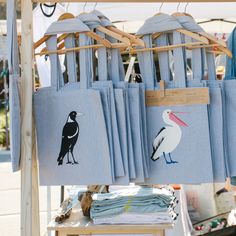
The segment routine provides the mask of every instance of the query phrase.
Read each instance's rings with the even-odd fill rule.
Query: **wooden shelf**
[[[72,211],[71,217],[62,224],[58,224],[53,220],[48,226],[48,231],[56,231],[59,236],[64,236],[73,234],[77,235],[84,234],[88,235],[89,234],[152,234],[158,236],[163,236],[166,229],[172,229],[174,225],[170,224],[145,225],[94,225],[92,221],[88,218],[83,216],[80,208],[77,208]]]

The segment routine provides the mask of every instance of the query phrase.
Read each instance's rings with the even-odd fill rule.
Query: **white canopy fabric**
[[[117,27],[127,32],[135,33],[139,27],[143,24],[144,20],[159,12],[160,10],[161,3],[98,3],[97,6],[95,3],[87,3],[85,7],[85,3],[63,3],[67,11],[77,15],[84,11],[88,12],[94,9],[95,5],[97,10],[101,11],[104,14],[111,19],[111,21],[115,22]],[[236,3],[189,3],[186,8],[186,12],[192,15],[196,20],[198,22],[206,21],[212,19],[224,19],[229,21],[236,22]],[[222,34],[226,33],[227,34],[231,33],[236,24],[221,22],[223,21],[213,21],[213,22],[202,24],[201,25],[206,31],[213,34],[215,33]],[[171,14],[177,11],[177,6],[179,12],[185,12],[186,3],[180,3],[179,8],[177,3],[164,3],[161,9],[161,12]],[[6,34],[6,20],[0,20],[0,34]],[[17,27],[19,34],[21,31],[21,23],[19,19],[17,22]]]
[[[96,9],[102,11],[106,15],[113,21],[124,21],[145,20],[146,18],[158,13],[161,5],[161,3],[99,3],[96,5]],[[209,19],[216,18],[231,18],[235,17],[236,3],[189,3],[187,7],[187,13],[191,14],[195,18],[205,18]],[[69,3],[69,8],[66,2],[66,7],[71,13],[78,14],[84,11],[89,11],[94,9],[95,3],[89,3],[84,7],[85,3]],[[185,9],[186,3],[181,3],[180,5],[177,3],[164,3],[161,9],[163,13],[171,14],[177,11],[178,6],[178,11],[183,12]]]
[[[160,11],[164,13],[171,14],[178,11],[183,12],[185,11],[193,16],[197,21],[204,21],[212,19],[225,19],[231,21],[236,22],[236,3],[189,3],[187,6],[187,3],[163,3],[160,10],[161,3],[95,3],[87,3],[85,6],[85,3],[66,3],[65,6],[69,12],[74,13],[72,14],[77,15],[83,12],[88,12],[94,9],[94,7],[108,17],[111,21],[116,22],[116,26],[121,29],[127,32],[134,33],[136,32],[138,28],[142,25],[144,20],[152,16]],[[227,34],[231,33],[236,24],[221,22],[223,21],[216,21],[200,25],[208,32],[214,34],[214,33]]]

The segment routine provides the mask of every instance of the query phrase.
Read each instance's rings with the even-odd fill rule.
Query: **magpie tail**
[[[154,161],[158,160],[160,157],[154,158],[156,151],[157,150],[153,148],[153,152],[151,156],[151,160]]]
[[[58,164],[58,166],[63,164],[63,157],[61,156],[59,156],[57,160]]]

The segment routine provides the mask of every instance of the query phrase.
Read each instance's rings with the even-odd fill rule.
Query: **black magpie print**
[[[62,165],[63,163],[64,156],[67,155],[67,162],[66,164],[77,164],[79,163],[75,160],[73,152],[74,148],[75,145],[78,139],[79,133],[79,126],[76,120],[76,117],[82,115],[82,113],[77,114],[77,112],[75,111],[73,111],[69,113],[66,124],[64,126],[62,133],[61,149],[59,155],[58,160],[57,158],[58,165]],[[70,152],[73,159],[73,163],[70,160],[69,153],[70,155]]]

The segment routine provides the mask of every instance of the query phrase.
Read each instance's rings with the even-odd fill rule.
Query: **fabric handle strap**
[[[70,83],[74,83],[77,82],[77,78],[76,61],[76,55],[75,51],[71,51],[73,52],[67,52],[66,54],[67,62],[68,78]],[[65,47],[67,48],[71,48],[75,47],[75,41],[74,36],[75,35],[71,34],[65,39]]]
[[[175,76],[174,83],[176,88],[185,88],[186,86],[186,73],[184,59],[184,55],[183,48],[176,48],[173,50],[174,68],[174,72]],[[173,45],[181,44],[182,42],[182,40],[181,33],[174,31],[173,34]]]
[[[233,32],[232,32],[227,41],[227,45],[230,50],[232,51],[233,57],[231,58],[227,57],[226,60],[226,65],[225,80],[236,79],[234,78],[236,74],[235,75],[236,61],[235,59],[236,57],[234,44],[235,40],[236,28],[234,28]]]
[[[208,80],[212,81],[216,80],[216,72],[215,61],[215,57],[213,53],[209,52],[207,52],[206,55],[207,62],[208,74]]]
[[[192,66],[193,78],[194,80],[199,82],[203,79],[204,69],[204,59],[202,51],[204,51],[202,49],[198,48],[192,50]],[[179,16],[175,16],[176,20],[187,30],[193,32],[202,32],[203,30],[194,20],[191,16],[185,15],[181,15]],[[196,40],[186,36],[184,36],[184,41],[188,41],[185,39],[190,39],[190,41],[194,42],[198,41]]]
[[[104,46],[103,48],[100,48],[97,50],[98,54],[98,80],[101,81],[107,81],[108,79],[108,72],[107,55],[107,50]],[[96,30],[96,33],[103,38],[105,38],[105,34],[102,32],[98,30]]]
[[[202,54],[202,49],[198,48],[200,49],[193,49],[192,52],[192,65],[193,79],[198,81],[201,82],[202,78],[203,80],[204,68],[204,60]],[[193,42],[196,40],[192,40]]]
[[[153,54],[152,52],[142,52],[138,53],[138,57],[141,73],[147,89],[154,89],[156,85],[157,81],[156,77],[154,61]],[[175,87],[180,88],[186,87],[186,75],[184,59],[184,55],[183,48],[176,48],[173,50],[174,72],[175,77],[174,83]],[[160,70],[162,79],[166,81],[170,81],[170,74],[168,66],[169,66],[169,57],[168,53],[162,53],[159,55],[160,61],[159,60],[160,66]],[[174,45],[182,43],[182,38],[180,32],[174,31],[172,35],[172,41]],[[152,47],[152,35],[144,35],[143,39],[147,47]],[[167,38],[163,36],[162,38],[158,39],[158,43],[165,44],[167,43]]]
[[[88,89],[90,86],[90,82],[93,81],[93,70],[92,61],[93,57],[92,50],[91,48],[89,49],[81,49],[79,55],[80,61],[79,59],[80,71],[80,88],[83,89]],[[80,34],[79,37],[79,46],[86,46],[91,45],[91,38],[84,34]]]
[[[170,66],[169,56],[169,52],[168,51],[166,52],[162,52],[158,53],[158,58],[160,71],[160,75],[161,79],[167,82],[171,81],[171,75],[169,66]],[[168,35],[166,34],[164,34],[162,35],[156,39],[156,45],[160,46],[164,46],[168,45]]]
[[[140,68],[141,76],[142,74],[143,82],[145,83],[145,87],[148,89],[154,89],[154,88],[156,84],[156,75],[155,71],[153,53],[151,52],[142,52],[137,54]],[[144,35],[143,40],[144,41],[147,48],[151,48],[152,46],[152,35]]]
[[[63,85],[64,87],[64,81],[63,77],[59,60],[58,54],[54,53],[49,55],[51,67],[51,87],[53,87],[57,89],[58,91]],[[57,50],[57,35],[52,35],[46,42],[47,48],[50,52],[51,51]]]
[[[20,74],[19,60],[18,49],[17,29],[16,20],[16,15],[15,11],[16,7],[16,1],[14,0],[8,0],[7,7],[7,31],[8,29],[7,36],[7,46],[8,52],[7,50],[8,60],[8,65],[10,74]]]
[[[114,82],[119,82],[121,80],[120,75],[120,68],[119,64],[120,62],[119,53],[119,49],[108,49],[109,55],[108,64],[108,68],[109,78]],[[112,43],[116,43],[117,41],[117,40],[109,36],[107,36],[107,39]]]

